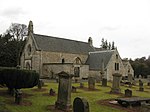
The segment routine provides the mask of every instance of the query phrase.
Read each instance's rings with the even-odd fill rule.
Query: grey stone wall
[[[85,63],[87,59],[88,55],[78,54],[65,53],[57,52],[50,52],[42,51],[42,62],[45,63],[61,63],[63,58],[66,64],[67,63],[74,63],[75,60],[78,56],[80,58],[82,63]]]
[[[112,81],[113,79],[112,73],[113,75],[115,73],[124,74],[124,67],[121,59],[118,52],[116,51],[112,56],[112,58],[110,60],[108,64],[106,74],[107,72],[107,80]],[[119,70],[115,70],[115,63],[119,63]],[[118,55],[118,59],[116,59],[116,55]]]
[[[69,74],[74,74],[74,69],[75,65],[71,64],[44,64],[43,67],[43,76],[51,78],[55,78],[56,76],[56,74],[60,73],[58,72],[64,71]],[[80,78],[87,78],[89,74],[89,66],[87,65],[78,65],[80,68]]]

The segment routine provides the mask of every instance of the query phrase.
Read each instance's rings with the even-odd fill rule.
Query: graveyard
[[[132,97],[150,98],[150,86],[148,86],[146,82],[144,82],[142,88],[144,89],[140,89],[141,87],[137,79],[137,84],[135,85],[130,86],[126,84],[121,84],[119,88],[119,93],[117,90],[117,93],[113,92],[112,92],[114,84],[111,84],[114,82],[109,82],[108,81],[107,86],[103,86],[101,82],[95,82],[93,86],[89,85],[88,81],[87,80],[83,80],[81,84],[80,81],[74,82],[76,81],[72,81],[72,90],[64,91],[65,94],[61,95],[60,94],[58,95],[58,89],[61,88],[58,83],[54,80],[44,80],[44,84],[39,89],[38,86],[32,87],[34,88],[21,89],[22,93],[22,100],[20,104],[16,104],[14,101],[14,97],[7,94],[7,88],[6,88],[2,86],[0,88],[0,112],[65,112],[58,109],[55,109],[55,105],[59,106],[60,100],[66,97],[70,103],[68,107],[72,110],[70,111],[73,112],[73,108],[78,108],[79,104],[73,105],[73,103],[75,98],[83,98],[87,101],[89,105],[89,112],[135,112],[140,112],[141,106],[133,107],[126,107],[119,104],[113,103],[110,102],[116,102],[115,99],[122,98],[130,98],[131,96],[130,91],[125,97],[125,91],[131,90],[132,92]],[[67,95],[71,94],[70,98],[65,95]],[[59,96],[60,99],[58,99],[58,96]],[[66,85],[69,86],[69,84]],[[84,111],[87,112],[88,112],[88,111]]]

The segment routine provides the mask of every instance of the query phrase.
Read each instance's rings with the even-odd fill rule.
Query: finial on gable
[[[90,45],[91,46],[93,46],[93,41],[91,37],[89,37],[88,42]]]
[[[33,33],[33,23],[30,19],[28,27],[28,35],[31,33]]]

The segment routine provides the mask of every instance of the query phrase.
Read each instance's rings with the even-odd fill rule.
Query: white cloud
[[[14,1],[8,0],[1,0],[0,9],[0,25],[1,23],[0,32],[3,33],[7,29],[12,22],[27,24],[29,20],[32,20],[34,25],[34,32],[37,33],[55,36],[85,41],[91,36],[93,39],[95,46],[99,47],[101,40],[101,38],[105,38],[109,41],[115,41],[116,45],[117,45],[122,57],[134,58],[139,57],[143,55],[150,55],[149,45],[150,37],[149,29],[150,29],[150,0],[43,0],[12,0]]]

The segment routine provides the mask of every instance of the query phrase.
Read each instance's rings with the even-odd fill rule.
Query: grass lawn
[[[23,94],[25,94],[24,99],[23,97],[23,102],[27,102],[26,103],[25,105],[18,105],[14,104],[14,97],[7,95],[6,90],[7,92],[7,88],[0,88],[0,112],[52,112],[46,108],[49,105],[54,105],[57,98],[57,95],[55,96],[50,96],[48,95],[50,87],[51,88],[53,88],[56,92],[57,93],[58,83],[54,83],[50,82],[52,83],[45,83],[45,85],[40,92],[36,87],[28,89],[22,89]],[[100,100],[109,99],[113,99],[118,97],[122,97],[119,93],[118,95],[114,94],[111,94],[109,93],[111,89],[111,83],[108,83],[108,87],[104,87],[100,86],[102,84],[96,83],[96,91],[90,91],[83,89],[77,89],[77,92],[71,94],[71,98],[72,104],[75,97],[82,97],[86,99],[89,103],[90,108],[90,112],[126,112],[126,110],[121,110],[110,106],[106,106],[98,104],[99,99]],[[138,91],[138,86],[133,86],[132,89],[133,96],[148,97],[150,97],[150,87],[146,86],[146,82],[144,88],[144,92],[142,92]],[[128,88],[127,86],[121,86],[121,92],[124,93],[124,90]],[[73,83],[72,86],[79,87],[79,83]],[[88,87],[87,82],[84,82],[84,86],[87,87]]]

